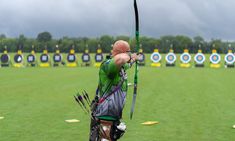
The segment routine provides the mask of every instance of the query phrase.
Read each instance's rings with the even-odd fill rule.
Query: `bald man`
[[[102,64],[100,68],[99,75],[99,82],[97,90],[96,97],[93,103],[93,110],[92,115],[94,118],[91,122],[90,141],[115,141],[121,137],[124,134],[126,127],[124,123],[120,122],[120,120],[122,117],[122,113],[125,103],[126,95],[128,87],[127,82],[127,77],[126,70],[130,68],[133,63],[138,60],[139,56],[136,54],[131,54],[130,49],[128,42],[121,40],[117,40],[113,46],[112,55],[110,59],[105,60]]]

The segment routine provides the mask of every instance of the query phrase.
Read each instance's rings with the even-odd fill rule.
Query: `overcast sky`
[[[86,36],[95,37],[107,34],[114,35],[123,35],[134,36],[134,32],[135,28],[134,17],[133,0],[0,0],[0,34],[3,33],[10,37],[17,37],[21,34],[23,34],[27,37],[36,37],[39,32],[48,31],[56,38],[65,36],[76,37]],[[216,38],[221,38],[225,40],[235,40],[235,0],[137,0],[139,8],[140,20],[140,34],[153,37],[159,37],[165,35],[187,35],[193,37],[199,35],[207,39]]]

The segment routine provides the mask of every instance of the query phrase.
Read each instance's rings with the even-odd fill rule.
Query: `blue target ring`
[[[226,63],[232,65],[230,64],[234,64],[235,60],[235,58],[234,54],[230,53],[228,53],[225,57],[224,59]]]
[[[184,63],[189,63],[191,61],[191,57],[189,53],[183,53],[180,57],[181,61]]]
[[[205,58],[204,54],[201,53],[197,53],[194,58],[194,60],[196,63],[197,64],[203,64],[205,60]]]
[[[154,63],[157,63],[161,61],[161,55],[157,52],[156,52],[152,54],[150,58]]]
[[[176,61],[176,55],[173,53],[168,53],[165,59],[166,59],[167,63],[172,64]]]
[[[220,62],[221,58],[219,54],[217,53],[213,53],[210,57],[210,59],[211,63],[216,64],[218,64]]]

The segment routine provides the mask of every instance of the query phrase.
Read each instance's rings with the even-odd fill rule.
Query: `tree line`
[[[30,52],[33,45],[36,52],[42,52],[43,49],[47,48],[49,52],[55,52],[55,46],[58,45],[60,50],[64,53],[68,53],[73,46],[76,52],[83,52],[87,47],[91,53],[95,53],[98,47],[100,47],[104,53],[109,53],[112,48],[112,44],[117,40],[124,40],[129,42],[133,52],[135,49],[135,38],[123,35],[117,36],[104,35],[96,38],[82,37],[67,37],[67,36],[57,39],[53,38],[50,32],[45,31],[38,34],[36,38],[27,38],[22,33],[19,37],[15,38],[6,37],[6,34],[0,34],[0,52],[2,52],[6,46],[9,52],[16,52],[18,48],[23,48],[23,52]],[[173,48],[175,53],[182,53],[185,48],[189,49],[190,53],[196,53],[199,48],[203,49],[203,53],[211,53],[213,48],[217,49],[218,53],[227,53],[227,51],[230,47],[233,51],[235,48],[235,42],[223,41],[220,39],[211,39],[210,41],[206,41],[202,36],[198,36],[191,38],[187,36],[183,35],[178,35],[174,36],[170,35],[166,35],[159,38],[148,37],[146,36],[141,36],[140,39],[141,47],[145,53],[152,53],[154,49],[158,48],[161,53],[167,53],[171,47]]]

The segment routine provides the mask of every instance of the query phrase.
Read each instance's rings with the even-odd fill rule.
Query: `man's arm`
[[[138,60],[139,56],[135,53],[130,55],[127,53],[121,53],[119,54],[118,54],[114,56],[114,62],[118,68],[120,68],[125,64],[129,62],[133,62],[137,60]]]

